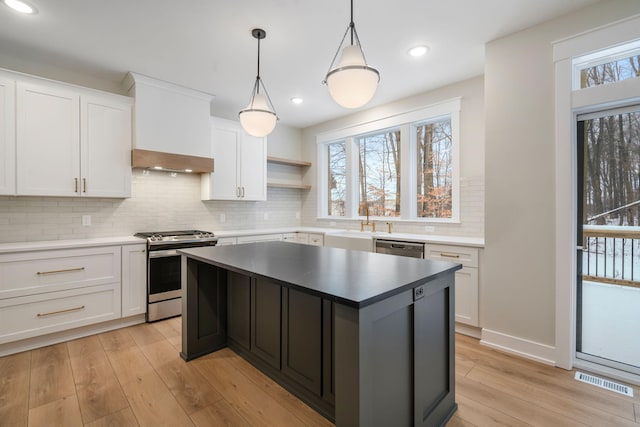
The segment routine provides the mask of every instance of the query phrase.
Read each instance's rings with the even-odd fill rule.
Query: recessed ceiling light
[[[33,14],[37,13],[37,9],[33,6],[25,1],[19,0],[3,0],[4,4],[9,7],[18,12],[26,14]]]
[[[161,166],[154,166],[153,169],[157,170],[161,170],[164,168]]]
[[[303,103],[304,101],[302,97],[292,97],[290,100],[292,103],[298,105]]]
[[[408,51],[409,55],[413,56],[414,57],[419,57],[424,55],[429,51],[429,47],[422,45],[421,46],[417,46],[412,48]]]

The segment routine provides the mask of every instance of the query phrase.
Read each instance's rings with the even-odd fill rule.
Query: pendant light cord
[[[259,81],[260,81],[260,38],[258,38],[258,50],[257,69],[257,75],[256,80]],[[260,88],[258,84],[257,87],[257,93],[259,93]]]
[[[354,34],[355,26],[353,16],[353,0],[351,0],[350,5],[351,5],[350,12],[350,22],[349,27],[351,32],[350,37],[351,35],[351,45],[355,44],[354,43]]]

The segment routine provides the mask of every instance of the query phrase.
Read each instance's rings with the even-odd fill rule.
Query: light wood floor
[[[327,421],[228,349],[186,363],[179,358],[180,334],[180,318],[145,324],[0,358],[0,426],[195,426],[331,426]],[[456,399],[460,407],[448,426],[571,426],[575,425],[640,427],[640,399],[626,397],[573,380],[572,373],[487,349],[471,338],[458,335],[456,343]]]

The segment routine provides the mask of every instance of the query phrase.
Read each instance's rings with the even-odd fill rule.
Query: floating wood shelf
[[[311,162],[281,158],[277,157],[269,156],[267,158],[267,162],[280,164],[292,166],[306,167],[311,166]]]
[[[290,183],[268,182],[267,183],[267,187],[276,188],[301,189],[299,190],[309,190],[311,189],[311,185],[300,184]]]

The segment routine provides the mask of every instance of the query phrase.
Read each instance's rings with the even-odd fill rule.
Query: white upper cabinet
[[[18,81],[16,90],[17,132],[16,140],[17,152],[17,195],[114,197],[131,197],[131,104],[129,98],[108,94],[100,95],[86,94],[72,87],[68,88],[49,82],[35,83]]]
[[[75,196],[80,195],[80,174],[79,95],[75,92],[43,85],[17,82],[17,194],[22,195]]]
[[[267,191],[266,186],[266,163],[267,145],[266,138],[258,138],[246,134],[238,122],[216,118],[212,120],[211,144],[212,154],[215,160],[215,173],[202,175],[202,200],[236,200],[255,201],[266,200]]]
[[[0,76],[0,195],[14,195],[16,190],[15,185],[15,86],[14,81]]]
[[[94,197],[131,197],[131,103],[122,101],[90,96],[81,96],[81,167],[83,195]]]
[[[135,130],[134,147],[138,149],[201,157],[211,157],[211,151],[210,140],[211,134],[210,119],[210,104],[214,96],[135,73],[129,73],[127,80],[130,95],[135,97]]]

